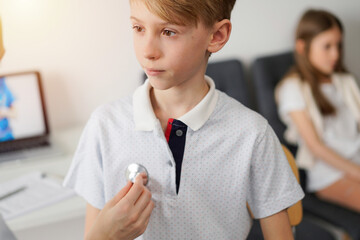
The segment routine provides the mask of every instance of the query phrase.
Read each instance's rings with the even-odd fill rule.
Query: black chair
[[[238,60],[232,59],[233,60],[228,60],[209,63],[206,71],[206,75],[210,76],[214,81],[217,89],[223,92],[232,97],[246,106],[251,109],[254,109],[254,105],[251,99],[248,83],[246,80],[244,70],[242,63]]]
[[[252,101],[250,88],[248,83],[246,80],[243,66],[241,62],[237,60],[229,60],[225,61],[221,61],[217,62],[209,63],[206,73],[209,76],[215,81],[216,88],[226,93],[240,102],[251,109],[255,109],[255,105]],[[301,240],[334,240],[334,237],[328,232],[321,227],[305,219],[296,227],[296,239]],[[263,239],[262,232],[258,221],[254,220],[253,226],[247,240],[259,240]]]
[[[280,54],[258,58],[253,62],[252,71],[258,109],[259,113],[265,117],[274,130],[280,140],[293,154],[295,157],[297,147],[288,143],[283,136],[286,127],[279,118],[274,95],[274,89],[279,81],[294,63],[293,52],[286,52]],[[320,200],[313,194],[306,193],[306,195],[302,202],[303,202],[304,215],[308,215],[325,221],[337,227],[342,229],[354,240],[360,240],[360,214],[356,213],[352,211],[324,201]],[[303,189],[306,190],[306,171],[300,169],[300,176]]]

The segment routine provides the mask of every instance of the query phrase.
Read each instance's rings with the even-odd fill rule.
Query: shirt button
[[[177,136],[180,137],[183,135],[183,131],[181,130],[177,130],[176,133]]]
[[[169,164],[171,168],[173,165],[171,160],[169,160],[168,164]]]

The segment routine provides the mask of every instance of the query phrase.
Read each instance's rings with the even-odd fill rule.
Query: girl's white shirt
[[[334,74],[332,77],[332,83],[322,83],[320,89],[326,97],[336,109],[336,115],[322,117],[316,104],[308,84],[301,81],[297,78],[286,79],[276,90],[276,96],[278,103],[278,109],[281,120],[288,126],[284,136],[287,141],[298,144],[299,146],[297,157],[298,164],[302,167],[308,169],[308,191],[315,191],[324,188],[342,177],[343,173],[322,161],[314,157],[303,142],[289,116],[289,112],[299,110],[305,110],[309,115],[319,136],[325,144],[345,158],[352,160],[360,164],[360,134],[359,130],[360,122],[360,97],[359,90],[353,77],[348,74]]]

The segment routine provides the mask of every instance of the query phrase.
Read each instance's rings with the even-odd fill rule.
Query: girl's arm
[[[314,156],[322,160],[336,168],[342,170],[347,175],[351,178],[355,180],[360,181],[360,166],[344,158],[328,147],[324,143],[319,137],[316,132],[315,128],[312,122],[309,118],[307,114],[303,109],[302,110],[290,112],[290,117],[292,121],[296,126],[299,133],[301,137],[304,141],[308,148]]]
[[[294,240],[288,216],[286,209],[280,212],[268,217],[260,219],[260,222],[263,234],[265,240]]]

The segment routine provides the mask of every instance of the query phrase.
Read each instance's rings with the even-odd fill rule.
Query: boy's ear
[[[207,49],[210,53],[214,53],[220,50],[226,43],[229,39],[232,27],[230,20],[226,19],[223,20],[218,22],[214,24],[213,29],[213,33],[212,31],[210,42]]]
[[[305,41],[302,39],[297,39],[295,43],[295,50],[299,55],[303,55],[305,52]]]

